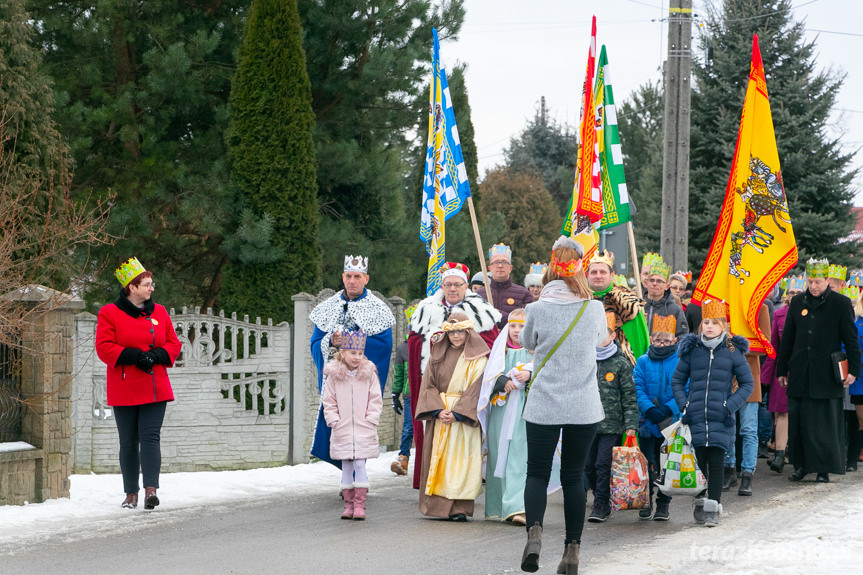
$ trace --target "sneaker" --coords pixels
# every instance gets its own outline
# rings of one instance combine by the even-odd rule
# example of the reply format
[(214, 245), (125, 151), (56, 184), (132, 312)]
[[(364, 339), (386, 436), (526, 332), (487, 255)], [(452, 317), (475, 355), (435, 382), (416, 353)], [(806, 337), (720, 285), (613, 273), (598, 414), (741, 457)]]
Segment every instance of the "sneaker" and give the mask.
[(656, 508), (653, 517), (653, 521), (669, 521), (669, 508), (670, 502), (668, 501), (657, 500), (656, 504)]
[(597, 502), (594, 502), (591, 512), (587, 520), (592, 523), (601, 523), (606, 521), (611, 514), (610, 505)]

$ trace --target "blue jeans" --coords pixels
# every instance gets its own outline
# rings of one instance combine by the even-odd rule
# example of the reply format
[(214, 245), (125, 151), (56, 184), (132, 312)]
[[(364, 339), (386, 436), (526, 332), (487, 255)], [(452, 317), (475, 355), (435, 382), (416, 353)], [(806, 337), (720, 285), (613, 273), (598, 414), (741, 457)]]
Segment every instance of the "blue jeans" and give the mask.
[(763, 388), (762, 393), (762, 401), (759, 407), (758, 419), (758, 431), (759, 441), (767, 443), (771, 438), (773, 430), (773, 419), (768, 409), (769, 393), (769, 388)]
[(410, 398), (406, 396), (403, 399), (403, 427), (399, 455), (401, 455), (409, 457), (413, 439), (413, 424), (411, 415)]
[[(740, 419), (740, 435), (742, 439), (742, 458), (741, 467), (742, 471), (748, 471), (754, 473), (757, 461), (758, 441), (758, 416), (760, 403), (751, 402), (753, 403), (745, 403), (735, 415)], [(735, 442), (732, 442), (730, 450), (726, 452), (725, 459), (725, 467), (736, 467), (736, 455)]]

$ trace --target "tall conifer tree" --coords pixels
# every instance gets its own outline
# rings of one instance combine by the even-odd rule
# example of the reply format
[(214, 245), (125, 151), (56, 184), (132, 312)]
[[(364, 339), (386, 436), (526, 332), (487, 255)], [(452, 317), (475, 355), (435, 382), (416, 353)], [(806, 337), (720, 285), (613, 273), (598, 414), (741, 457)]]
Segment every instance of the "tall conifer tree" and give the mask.
[(783, 179), (799, 251), (800, 266), (811, 256), (825, 257), (840, 264), (855, 264), (859, 261), (857, 242), (837, 242), (849, 234), (856, 223), (850, 209), (854, 194), (852, 181), (857, 172), (849, 167), (853, 155), (842, 153), (839, 141), (828, 136), (827, 123), (844, 77), (818, 69), (815, 43), (804, 40), (804, 24), (793, 21), (791, 0), (725, 0), (719, 12), (711, 13), (707, 23), (707, 36), (713, 47), (713, 60), (695, 65), (693, 72), (696, 79), (692, 101), (690, 218), (689, 261), (696, 269), (705, 258), (713, 237), (731, 166), (750, 67), (753, 33), (758, 34), (764, 66)]
[(233, 80), (230, 101), (230, 123), (226, 136), (232, 181), (242, 195), (243, 220), (236, 242), (241, 249), (234, 253), (225, 275), (218, 301), (221, 307), (279, 321), (293, 319), (293, 305), (290, 296), (300, 291), (312, 291), (319, 285), (320, 255), (317, 242), (318, 224), (315, 171), (315, 155), (312, 137), (314, 118), (311, 106), (311, 90), (302, 43), (302, 30), (295, 0), (253, 0), (243, 34), (237, 71)]

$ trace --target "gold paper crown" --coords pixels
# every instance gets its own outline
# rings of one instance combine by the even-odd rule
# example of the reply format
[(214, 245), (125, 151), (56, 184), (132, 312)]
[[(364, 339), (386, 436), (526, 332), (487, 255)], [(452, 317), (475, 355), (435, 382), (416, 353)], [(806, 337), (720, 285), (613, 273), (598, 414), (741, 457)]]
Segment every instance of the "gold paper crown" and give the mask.
[(650, 266), (657, 261), (662, 261), (660, 254), (649, 252), (644, 255), (642, 263), (642, 267)]
[(367, 336), (362, 330), (354, 331), (344, 330), (342, 333), (342, 341), (340, 347), (343, 350), (353, 350), (364, 351), (366, 343)]
[(599, 263), (603, 263), (609, 266), (613, 271), (614, 267), (614, 253), (607, 250), (603, 250), (602, 252), (597, 251), (590, 260), (589, 264)]
[(672, 315), (664, 316), (657, 315), (655, 314), (652, 320), (651, 333), (662, 332), (674, 335), (676, 332), (676, 326), (677, 324), (676, 317)]
[(131, 281), (135, 279), (139, 275), (147, 270), (143, 266), (134, 256), (119, 266), (114, 273), (123, 288), (127, 287)]
[(847, 277), (847, 267), (836, 264), (830, 264), (828, 268), (828, 278), (838, 279), (844, 282)]
[(650, 276), (655, 275), (659, 275), (663, 277), (667, 282), (671, 272), (670, 266), (663, 262), (661, 258), (658, 260), (653, 262), (650, 266), (648, 274)]
[(613, 312), (606, 312), (606, 321), (608, 329), (614, 331), (616, 326), (616, 314)]
[(702, 311), (702, 319), (720, 319), (727, 320), (726, 305), (724, 301), (715, 299), (704, 300), (701, 305)]
[(827, 278), (829, 271), (829, 263), (827, 259), (817, 260), (811, 257), (806, 264), (806, 274), (807, 278)]

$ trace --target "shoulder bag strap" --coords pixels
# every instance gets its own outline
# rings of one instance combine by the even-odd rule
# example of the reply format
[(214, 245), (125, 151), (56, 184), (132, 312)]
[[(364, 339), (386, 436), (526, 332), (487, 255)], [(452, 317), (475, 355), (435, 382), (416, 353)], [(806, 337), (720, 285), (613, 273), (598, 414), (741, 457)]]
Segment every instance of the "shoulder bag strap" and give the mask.
[(585, 300), (580, 310), (572, 322), (567, 329), (545, 357), (533, 374), (525, 389), (525, 398), (527, 395), (533, 382), (537, 377), (542, 368), (551, 356), (555, 353), (558, 348), (568, 336), (580, 319), (586, 308), (590, 300)]

